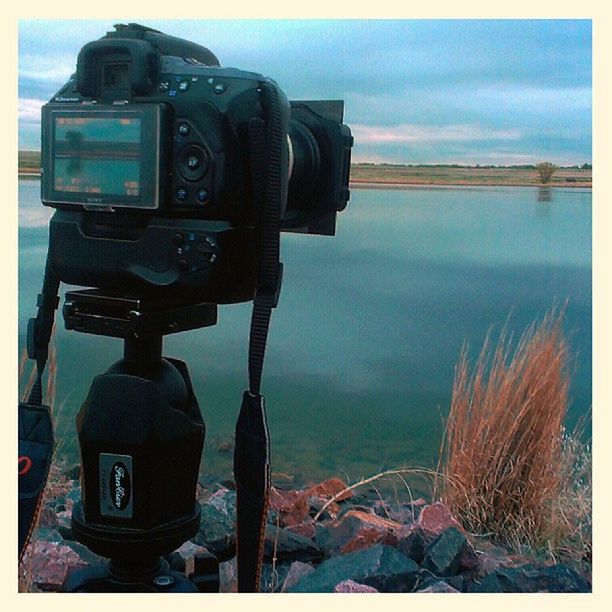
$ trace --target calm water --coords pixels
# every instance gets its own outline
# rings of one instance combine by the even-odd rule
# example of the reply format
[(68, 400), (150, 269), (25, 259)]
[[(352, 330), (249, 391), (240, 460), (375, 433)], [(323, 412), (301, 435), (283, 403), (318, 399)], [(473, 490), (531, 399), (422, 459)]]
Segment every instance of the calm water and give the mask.
[[(568, 300), (566, 326), (573, 353), (572, 404), (569, 417), (570, 425), (591, 407), (591, 191), (579, 189), (495, 188), (426, 189), (400, 190), (354, 190), (348, 209), (340, 216), (336, 238), (284, 235), (281, 255), (286, 267), (281, 303), (273, 316), (264, 380), (272, 442), (273, 471), (293, 474), (300, 480), (345, 473), (352, 480), (389, 467), (435, 463), (444, 416), (448, 410), (454, 365), (465, 340), (476, 350), (491, 327), (497, 330), (505, 323), (518, 332), (552, 306)], [(209, 472), (226, 478), (230, 474), (231, 455), (222, 449), (230, 438), (246, 381), (247, 342), (251, 305), (246, 304), (220, 307), (218, 326), (167, 337), (165, 354), (187, 360), (208, 429), (204, 465)], [(66, 452), (76, 454), (73, 419), (93, 377), (121, 357), (122, 341), (67, 332), (58, 324), (58, 429)], [(21, 181), (19, 188), (19, 332), (22, 347), (27, 318), (35, 314), (35, 298), (40, 289), (47, 239), (48, 210), (39, 204), (39, 181)]]

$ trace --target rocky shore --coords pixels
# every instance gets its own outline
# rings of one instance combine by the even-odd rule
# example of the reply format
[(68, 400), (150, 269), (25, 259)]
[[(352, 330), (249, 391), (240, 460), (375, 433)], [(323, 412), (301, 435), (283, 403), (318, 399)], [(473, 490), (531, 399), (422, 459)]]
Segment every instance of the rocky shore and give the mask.
[[(323, 593), (428, 592), (446, 593), (511, 592), (591, 592), (590, 576), (585, 570), (562, 563), (545, 563), (529, 556), (512, 554), (483, 538), (470, 535), (443, 504), (417, 499), (407, 503), (383, 500), (375, 489), (348, 490), (344, 482), (334, 478), (302, 489), (272, 488), (266, 534), (261, 589), (265, 592)], [(58, 591), (68, 572), (86, 565), (105, 561), (74, 540), (70, 525), (72, 507), (80, 497), (77, 467), (53, 481), (44, 503), (39, 522), (20, 567), (20, 589), (36, 591)], [(198, 555), (212, 553), (220, 560), (220, 592), (236, 592), (235, 537), (235, 494), (230, 481), (199, 487), (198, 497), (203, 511), (199, 533), (173, 555), (173, 564), (190, 572)]]

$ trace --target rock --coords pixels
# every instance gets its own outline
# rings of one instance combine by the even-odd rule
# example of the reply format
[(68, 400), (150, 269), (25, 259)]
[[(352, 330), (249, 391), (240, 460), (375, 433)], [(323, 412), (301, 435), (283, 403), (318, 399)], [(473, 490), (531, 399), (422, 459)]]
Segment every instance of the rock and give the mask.
[(291, 532), (311, 540), (315, 539), (316, 528), (314, 523), (312, 520), (308, 520), (303, 523), (295, 526), (287, 527), (287, 530)]
[(198, 533), (191, 541), (206, 548), (221, 561), (225, 561), (233, 556), (235, 551), (235, 506), (233, 509), (227, 499), (217, 499), (212, 503), (206, 503), (201, 506), (201, 520)]
[(71, 549), (85, 562), (90, 565), (103, 565), (107, 563), (108, 559), (104, 558), (89, 550), (86, 546), (74, 540), (67, 540), (63, 543)]
[(81, 489), (80, 485), (78, 481), (70, 481), (70, 485), (68, 490), (65, 495), (64, 499), (66, 508), (71, 510), (74, 505), (81, 500)]
[[(347, 485), (340, 478), (331, 478), (316, 485), (310, 487), (305, 490), (306, 497), (321, 497), (327, 500), (347, 489)], [(341, 502), (351, 498), (353, 494), (351, 490), (343, 492), (335, 501), (337, 502)]]
[(426, 549), (422, 564), (423, 568), (428, 570), (439, 576), (454, 576), (460, 571), (462, 558), (469, 558), (471, 546), (469, 544), (464, 533), (453, 527), (451, 527), (440, 534)]
[(236, 492), (223, 487), (212, 494), (208, 499), (206, 503), (214, 507), (223, 513), (229, 516), (235, 516), (236, 510)]
[(57, 528), (64, 540), (74, 540), (75, 538), (72, 530), (71, 521), (71, 517), (72, 511), (69, 509), (57, 513), (56, 517), (57, 519)]
[(205, 554), (210, 552), (207, 548), (191, 541), (187, 541), (181, 545), (181, 547), (176, 551), (183, 559), (185, 563), (185, 573), (188, 575), (194, 572), (194, 558), (196, 554)]
[(495, 592), (518, 593), (553, 592), (567, 593), (572, 592), (588, 593), (592, 591), (590, 583), (571, 568), (563, 564), (548, 566), (537, 566), (533, 564), (527, 564), (522, 566), (510, 568), (501, 568), (480, 580), (474, 582), (471, 592)]
[(388, 518), (397, 522), (404, 524), (410, 524), (416, 522), (422, 509), (426, 504), (425, 499), (419, 498), (413, 502), (404, 504), (390, 503), (379, 499), (374, 502), (373, 509), (376, 514), (384, 518)]
[[(284, 490), (274, 487), (270, 488), (270, 504), (271, 514), (278, 519), (278, 525), (282, 527), (289, 527), (301, 524), (310, 516), (314, 516), (333, 496), (343, 491), (347, 485), (341, 480), (337, 478), (332, 478), (318, 484), (299, 490)], [(340, 508), (334, 501), (326, 511), (329, 516), (334, 516)], [(352, 495), (352, 491), (346, 491), (335, 501), (343, 501), (349, 499)]]
[(268, 524), (266, 527), (266, 533), (264, 543), (264, 559), (271, 560), (275, 557), (277, 561), (312, 561), (321, 559), (323, 555), (322, 551), (310, 540), (294, 532)]
[(45, 591), (59, 591), (68, 573), (86, 566), (87, 564), (77, 553), (68, 546), (59, 542), (35, 541), (27, 552), (23, 562), (29, 570), (31, 580), (38, 589)]
[(46, 542), (62, 542), (63, 538), (61, 534), (56, 528), (42, 527), (38, 526), (35, 530), (32, 535), (31, 539), (31, 543), (34, 543), (35, 541)]
[(68, 480), (79, 481), (81, 473), (81, 464), (76, 464), (71, 467), (64, 470), (64, 474)]
[(478, 575), (481, 577), (491, 574), (496, 570), (503, 567), (513, 567), (521, 564), (504, 549), (494, 545), (486, 541), (479, 542), (478, 561)]
[(409, 531), (408, 535), (401, 537), (396, 545), (397, 549), (415, 562), (420, 565), (423, 561), (425, 555), (426, 541), (422, 531), (418, 528), (414, 528)]
[(322, 593), (333, 592), (334, 587), (339, 583), (348, 579), (376, 588), (380, 591), (395, 590), (404, 590), (409, 592), (413, 588), (419, 573), (419, 569), (415, 562), (393, 548), (385, 545), (376, 545), (370, 548), (331, 558), (325, 561), (313, 572), (301, 579), (287, 591), (292, 592), (307, 592)]
[(401, 524), (385, 519), (374, 514), (352, 509), (326, 528), (316, 532), (316, 541), (325, 551), (328, 556), (353, 552), (373, 545), (378, 543), (393, 544), (398, 542), (404, 529)]
[(494, 572), (474, 582), (470, 590), (475, 593), (504, 593), (504, 587), (498, 577), (496, 572)]
[(38, 520), (37, 524), (39, 528), (56, 529), (58, 524), (56, 513), (53, 508), (46, 505), (42, 505), (39, 513)]
[(236, 487), (236, 482), (232, 479), (225, 479), (220, 482), (221, 485), (227, 489), (235, 491)]
[(438, 580), (425, 587), (414, 592), (425, 593), (458, 593), (461, 592), (451, 586), (447, 583), (441, 580)]
[(315, 571), (315, 568), (310, 564), (298, 561), (294, 561), (290, 566), (281, 588), (281, 592), (286, 592), (301, 579)]
[(433, 504), (424, 506), (419, 515), (416, 525), (420, 528), (427, 539), (432, 540), (437, 537), (446, 530), (453, 527), (463, 532), (463, 528), (459, 523), (452, 515), (446, 506), (440, 502), (436, 502)]
[(459, 571), (462, 572), (474, 573), (480, 568), (480, 558), (472, 545), (468, 542), (467, 546), (465, 546), (461, 552), (459, 562)]
[(271, 593), (276, 593), (280, 592), (290, 568), (291, 563), (281, 563), (271, 564), (265, 563), (262, 567), (260, 582), (260, 592)]
[(282, 527), (286, 527), (298, 525), (304, 522), (309, 516), (309, 508), (308, 499), (302, 491), (286, 491), (280, 490), (271, 486), (269, 503), (271, 510), (275, 511), (278, 518), (278, 524)]
[(219, 564), (219, 575), (220, 583), (219, 592), (224, 593), (233, 593), (237, 592), (237, 568), (236, 559), (235, 557), (227, 561)]
[(330, 503), (327, 505), (329, 500), (327, 498), (318, 496), (313, 496), (308, 498), (309, 514), (312, 517), (316, 516), (325, 506), (325, 510), (320, 514), (319, 520), (332, 520), (336, 518), (340, 510), (339, 504), (335, 502)]
[(341, 582), (334, 587), (334, 593), (379, 593), (380, 591), (373, 587), (363, 584), (355, 582), (349, 579)]

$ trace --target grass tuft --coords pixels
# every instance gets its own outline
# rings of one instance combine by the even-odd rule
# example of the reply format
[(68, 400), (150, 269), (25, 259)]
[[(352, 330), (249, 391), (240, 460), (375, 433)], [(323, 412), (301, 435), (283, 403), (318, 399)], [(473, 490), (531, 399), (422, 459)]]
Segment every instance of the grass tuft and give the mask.
[(451, 406), (441, 453), (441, 474), (436, 483), (442, 499), (471, 532), (492, 535), (500, 543), (515, 549), (524, 548), (547, 549), (553, 557), (559, 553), (581, 558), (590, 557), (591, 480), (589, 449), (575, 435), (568, 435), (564, 429), (570, 380), (568, 345), (562, 330), (563, 310), (553, 310), (538, 324), (533, 324), (523, 333), (513, 352), (511, 339), (504, 332), (494, 348), (488, 337), (472, 370), (465, 348), (456, 367)]

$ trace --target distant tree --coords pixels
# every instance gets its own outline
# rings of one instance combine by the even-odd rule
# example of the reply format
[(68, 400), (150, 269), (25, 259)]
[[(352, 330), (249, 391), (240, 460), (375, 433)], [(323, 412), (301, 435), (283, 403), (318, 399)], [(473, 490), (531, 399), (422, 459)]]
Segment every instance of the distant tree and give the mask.
[(539, 174), (540, 179), (541, 183), (545, 184), (550, 181), (556, 169), (555, 165), (549, 162), (542, 162), (544, 163), (539, 163), (536, 167)]
[(580, 168), (584, 170), (592, 170), (592, 164), (588, 163), (584, 163)]

